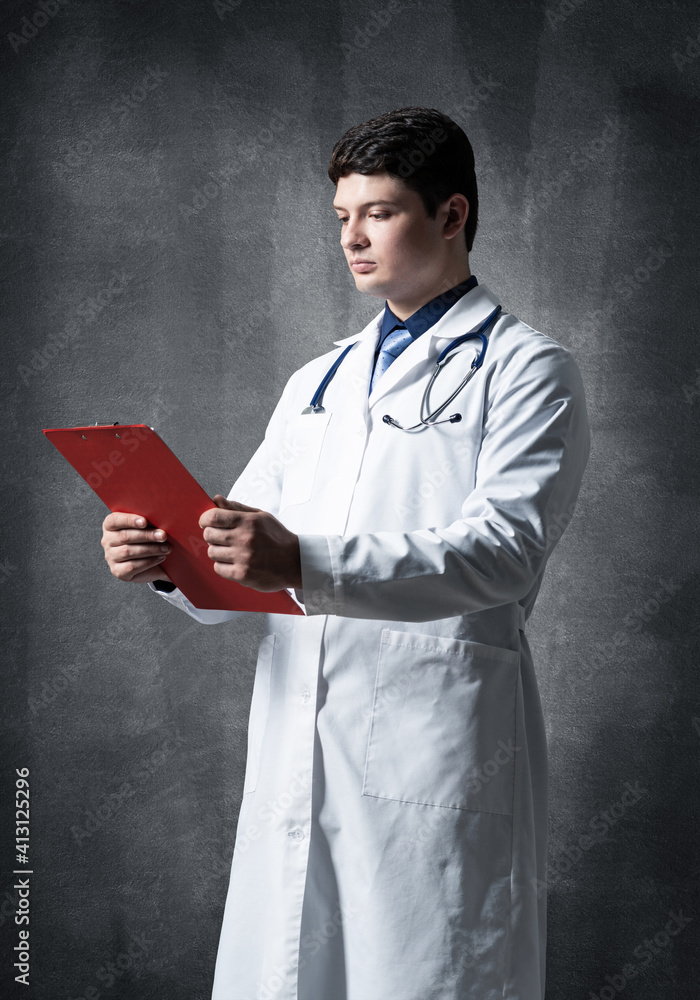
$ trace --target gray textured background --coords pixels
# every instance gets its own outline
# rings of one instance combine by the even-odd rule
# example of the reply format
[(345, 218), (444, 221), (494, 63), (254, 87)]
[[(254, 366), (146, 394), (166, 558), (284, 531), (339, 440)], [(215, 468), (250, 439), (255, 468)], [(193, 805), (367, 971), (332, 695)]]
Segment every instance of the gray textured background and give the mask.
[[(333, 143), (348, 126), (377, 113), (413, 103), (439, 107), (465, 128), (475, 149), (482, 209), (471, 266), (509, 310), (574, 350), (586, 384), (593, 436), (591, 459), (574, 521), (555, 552), (529, 629), (551, 744), (548, 1000), (624, 996), (647, 1000), (698, 997), (698, 760), (700, 753), (697, 448), (700, 389), (697, 298), (700, 51), (698, 4), (590, 0), (439, 2), (359, 3), (175, 0), (60, 0), (43, 19), (38, 1), (3, 2), (0, 39), (2, 151), (0, 212), (3, 421), (1, 596), (3, 665), (0, 935), (5, 994), (48, 1000), (85, 997), (184, 1000), (208, 998), (242, 786), (247, 714), (261, 619), (204, 629), (141, 587), (121, 585), (109, 575), (98, 540), (105, 508), (41, 435), (41, 427), (117, 421), (153, 424), (210, 493), (226, 492), (257, 444), (285, 381), (294, 369), (366, 323), (382, 304), (357, 295), (340, 250), (326, 169)], [(32, 768), (32, 988), (12, 988), (12, 769)], [(646, 963), (633, 954), (680, 909), (693, 919)], [(142, 940), (142, 955), (110, 981), (108, 962), (122, 964), (133, 935)], [(88, 835), (85, 824), (107, 802), (112, 812)], [(634, 806), (619, 806), (627, 782), (641, 790)], [(581, 850), (579, 838), (606, 826), (608, 830)], [(630, 962), (638, 975), (619, 986)]]

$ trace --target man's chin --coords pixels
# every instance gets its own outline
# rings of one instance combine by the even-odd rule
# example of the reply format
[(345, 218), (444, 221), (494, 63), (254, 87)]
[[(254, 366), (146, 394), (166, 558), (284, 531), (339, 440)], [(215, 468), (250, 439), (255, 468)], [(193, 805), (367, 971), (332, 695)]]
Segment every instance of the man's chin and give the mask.
[(375, 272), (367, 273), (357, 273), (353, 272), (356, 288), (361, 293), (380, 298), (387, 298), (387, 284), (380, 279), (379, 280)]

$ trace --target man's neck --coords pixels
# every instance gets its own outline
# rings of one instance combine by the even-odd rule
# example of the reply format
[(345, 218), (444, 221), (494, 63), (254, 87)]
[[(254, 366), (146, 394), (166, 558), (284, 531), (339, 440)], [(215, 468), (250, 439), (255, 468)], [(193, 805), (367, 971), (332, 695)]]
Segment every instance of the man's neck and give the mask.
[(393, 314), (403, 322), (424, 305), (465, 281), (471, 277), (471, 272), (468, 263), (443, 272), (439, 281), (428, 289), (420, 291), (408, 298), (400, 300), (391, 300), (387, 299), (387, 303)]

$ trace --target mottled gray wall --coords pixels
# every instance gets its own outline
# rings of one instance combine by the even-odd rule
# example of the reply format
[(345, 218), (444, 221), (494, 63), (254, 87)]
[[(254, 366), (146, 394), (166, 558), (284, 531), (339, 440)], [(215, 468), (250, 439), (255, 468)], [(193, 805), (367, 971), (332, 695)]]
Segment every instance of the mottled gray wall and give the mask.
[[(2, 160), (0, 215), (3, 409), (2, 540), (0, 559), (3, 664), (0, 931), (4, 996), (191, 999), (208, 998), (242, 786), (247, 713), (261, 619), (253, 618), (217, 628), (200, 627), (142, 588), (117, 583), (108, 572), (98, 540), (105, 508), (43, 438), (41, 427), (117, 421), (153, 424), (211, 494), (228, 488), (256, 446), (288, 374), (367, 322), (379, 304), (358, 296), (341, 254), (326, 168), (333, 142), (350, 124), (395, 107), (417, 103), (441, 108), (466, 128), (475, 149), (482, 205), (472, 268), (516, 315), (573, 349), (586, 383), (593, 435), (592, 453), (576, 516), (555, 552), (528, 633), (536, 659), (550, 742), (551, 822), (548, 1000), (624, 995), (642, 1000), (697, 998), (699, 906), (697, 841), (700, 738), (697, 449), (700, 390), (697, 295), (700, 51), (697, 3), (510, 0), (501, 3), (410, 0), (348, 3), (272, 3), (265, 0), (44, 0), (4, 0), (0, 35)], [(12, 769), (31, 768), (31, 989), (12, 983)], [(142, 940), (142, 956), (111, 981), (107, 963), (125, 959), (132, 936)], [(663, 934), (670, 910), (693, 917), (670, 941)], [(112, 814), (88, 835), (85, 823), (107, 801)], [(620, 805), (627, 783), (637, 788), (637, 802)], [(657, 934), (654, 956), (639, 957)]]

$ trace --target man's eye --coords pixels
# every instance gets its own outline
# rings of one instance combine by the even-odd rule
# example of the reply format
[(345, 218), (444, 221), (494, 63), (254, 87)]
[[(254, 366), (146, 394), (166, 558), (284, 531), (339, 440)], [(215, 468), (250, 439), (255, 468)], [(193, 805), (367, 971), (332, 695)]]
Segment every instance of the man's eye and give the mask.
[[(369, 217), (373, 219), (377, 219), (381, 220), (389, 217), (390, 213), (371, 213)], [(348, 222), (348, 217), (337, 217), (337, 220), (342, 224)]]

